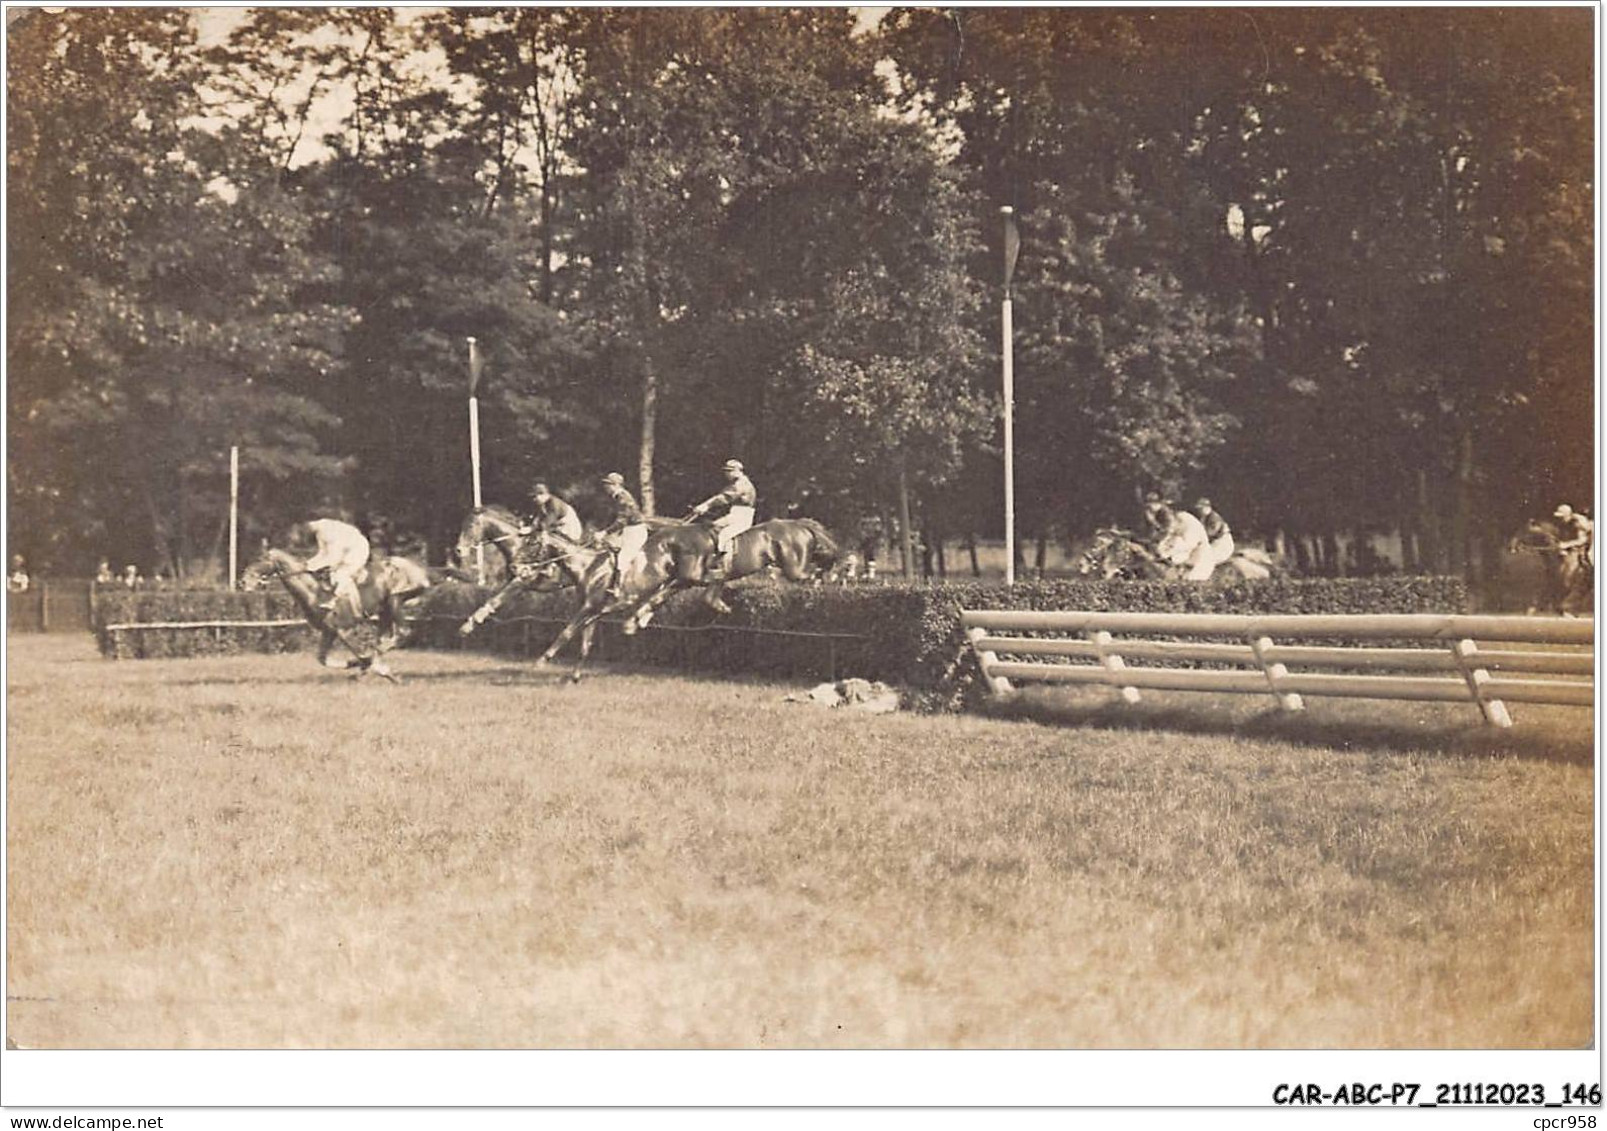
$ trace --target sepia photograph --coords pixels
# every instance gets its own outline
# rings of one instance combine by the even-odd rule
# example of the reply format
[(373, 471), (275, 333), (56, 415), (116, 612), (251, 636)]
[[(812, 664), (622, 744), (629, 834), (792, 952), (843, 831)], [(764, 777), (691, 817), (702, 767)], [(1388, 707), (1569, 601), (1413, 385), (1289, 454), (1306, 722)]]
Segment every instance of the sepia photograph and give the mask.
[[(279, 1077), (184, 1059), (109, 1077), (62, 1054), (317, 1052), (775, 1053), (751, 1060), (659, 1061), (595, 1102), (674, 1103), (715, 1064), (743, 1064), (707, 1102), (1600, 1108), (1593, 518), (1597, 515), (1596, 6), (5, 6), (5, 1104), (330, 1104)], [(407, 1071), (351, 1092), (363, 1104), (580, 1103), (590, 1066), (477, 1087)], [(895, 1052), (1067, 1054), (1022, 1088), (889, 1058)], [(1157, 1079), (1065, 1069), (1095, 1051), (1172, 1058)], [(1239, 1069), (1294, 1051), (1366, 1066), (1313, 1075)], [(835, 1085), (806, 1082), (790, 1053), (857, 1053)]]

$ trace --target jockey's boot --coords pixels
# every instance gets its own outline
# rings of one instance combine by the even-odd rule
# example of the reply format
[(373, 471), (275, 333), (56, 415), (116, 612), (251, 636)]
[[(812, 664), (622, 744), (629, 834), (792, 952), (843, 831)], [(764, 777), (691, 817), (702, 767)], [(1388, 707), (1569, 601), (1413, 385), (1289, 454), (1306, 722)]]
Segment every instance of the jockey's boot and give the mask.
[(606, 594), (610, 602), (616, 602), (622, 599), (622, 573), (616, 556), (613, 568), (611, 578)]

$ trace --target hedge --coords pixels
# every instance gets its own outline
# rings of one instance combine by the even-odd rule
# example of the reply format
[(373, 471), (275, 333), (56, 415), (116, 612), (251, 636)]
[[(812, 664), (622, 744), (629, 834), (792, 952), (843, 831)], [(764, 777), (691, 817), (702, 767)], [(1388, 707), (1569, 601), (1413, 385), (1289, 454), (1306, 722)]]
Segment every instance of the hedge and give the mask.
[[(649, 631), (627, 639), (614, 621), (600, 623), (595, 658), (692, 670), (780, 678), (869, 678), (904, 686), (919, 701), (953, 700), (972, 679), (957, 615), (964, 608), (1212, 613), (1456, 613), (1468, 610), (1468, 591), (1462, 579), (1446, 577), (1384, 577), (1349, 579), (1288, 579), (1203, 585), (1185, 581), (1058, 581), (927, 585), (889, 583), (842, 587), (808, 587), (763, 580), (739, 582), (724, 591), (733, 613), (717, 618), (698, 591), (683, 592), (664, 604)], [(256, 629), (123, 633), (111, 641), (104, 625), (121, 622), (292, 619), (299, 614), (283, 592), (148, 591), (110, 595), (98, 604), (97, 628), (106, 655), (199, 655), (243, 651), (285, 651), (303, 648), (316, 638), (310, 629)], [(451, 582), (429, 593), (413, 647), (486, 649), (534, 656), (547, 645), (576, 606), (573, 593), (521, 594), (504, 605), (497, 617), (464, 642), (456, 629), (491, 591)], [(573, 657), (577, 646), (571, 642), (562, 656)]]
[(275, 653), (299, 651), (310, 647), (318, 640), (315, 630), (301, 622), (297, 627), (266, 628), (237, 626), (210, 630), (145, 628), (132, 631), (110, 631), (110, 625), (201, 622), (303, 620), (297, 604), (284, 591), (176, 590), (133, 590), (109, 588), (97, 590), (92, 627), (103, 655), (116, 659), (181, 657), (249, 653)]
[[(1011, 589), (998, 584), (966, 583), (939, 586), (886, 584), (847, 587), (802, 587), (776, 582), (739, 583), (725, 590), (732, 614), (716, 618), (697, 592), (684, 593), (668, 601), (654, 620), (659, 629), (625, 639), (613, 623), (600, 625), (597, 658), (762, 676), (825, 678), (856, 676), (902, 685), (921, 700), (953, 697), (971, 679), (957, 613), (964, 608), (1212, 613), (1456, 613), (1468, 610), (1468, 593), (1462, 579), (1446, 577), (1358, 579), (1293, 579), (1206, 585), (1184, 581), (1056, 581), (1019, 583)], [(519, 596), (502, 607), (496, 620), (478, 629), (469, 646), (532, 654), (544, 648), (575, 606), (569, 593)], [(425, 646), (462, 647), (456, 627), (489, 592), (462, 585), (440, 594), (431, 606), (433, 618), (420, 634)], [(765, 633), (811, 634), (793, 637)]]

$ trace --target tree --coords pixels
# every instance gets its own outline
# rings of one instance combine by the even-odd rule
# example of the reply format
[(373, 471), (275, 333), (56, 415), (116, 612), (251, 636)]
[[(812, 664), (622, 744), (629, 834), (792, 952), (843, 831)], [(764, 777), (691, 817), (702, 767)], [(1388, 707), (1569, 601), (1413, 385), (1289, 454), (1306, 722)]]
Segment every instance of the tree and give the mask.
[(226, 504), (227, 448), (246, 444), (255, 472), (304, 482), (337, 468), (319, 444), (330, 417), (304, 392), (332, 368), (340, 312), (304, 299), (325, 269), (299, 248), (305, 218), (275, 186), (233, 186), (217, 181), (216, 144), (197, 127), (195, 32), (185, 12), (75, 11), (23, 19), (13, 29), (10, 167), (14, 216), (30, 237), (12, 244), (8, 361), (13, 465), (11, 500), (18, 525), (58, 567), (88, 562), (113, 547), (184, 576), (197, 554), (217, 550)]

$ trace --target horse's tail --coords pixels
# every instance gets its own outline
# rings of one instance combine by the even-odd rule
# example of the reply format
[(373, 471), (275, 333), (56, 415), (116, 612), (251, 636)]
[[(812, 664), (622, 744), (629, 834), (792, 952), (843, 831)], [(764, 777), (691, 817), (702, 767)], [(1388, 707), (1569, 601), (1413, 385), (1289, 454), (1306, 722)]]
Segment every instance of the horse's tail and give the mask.
[(822, 570), (829, 569), (837, 563), (840, 555), (840, 550), (835, 540), (822, 524), (811, 518), (803, 517), (795, 521), (810, 531), (814, 538), (814, 544), (811, 550), (810, 560), (811, 564)]

